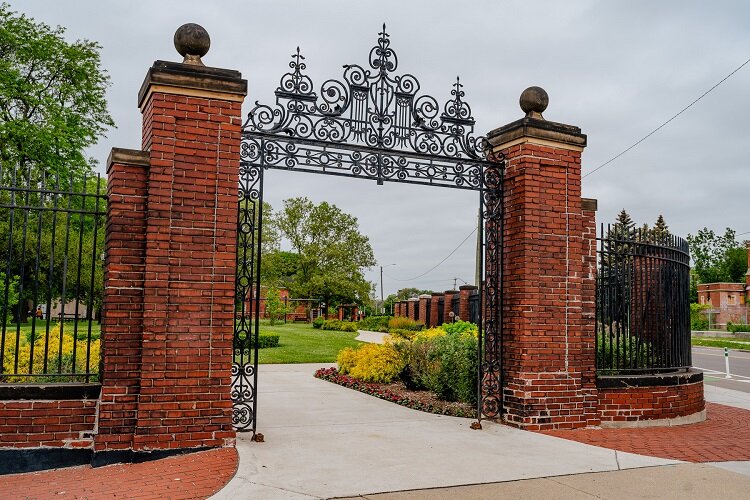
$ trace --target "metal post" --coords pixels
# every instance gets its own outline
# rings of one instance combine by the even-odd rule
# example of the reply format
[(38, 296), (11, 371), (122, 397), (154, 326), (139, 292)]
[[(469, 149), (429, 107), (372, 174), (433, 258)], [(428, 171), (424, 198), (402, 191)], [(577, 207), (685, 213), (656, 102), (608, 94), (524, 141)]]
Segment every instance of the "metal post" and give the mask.
[(725, 378), (727, 379), (731, 379), (732, 377), (729, 366), (729, 352), (728, 348), (724, 347), (725, 368), (725, 373), (726, 371)]

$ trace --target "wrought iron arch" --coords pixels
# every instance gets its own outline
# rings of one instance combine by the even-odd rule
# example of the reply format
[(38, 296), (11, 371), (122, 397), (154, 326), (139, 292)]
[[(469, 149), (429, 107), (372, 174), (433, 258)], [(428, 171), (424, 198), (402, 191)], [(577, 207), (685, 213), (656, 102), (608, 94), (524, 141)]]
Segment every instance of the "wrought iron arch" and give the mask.
[(276, 100), (273, 106), (256, 102), (242, 128), (240, 164), (236, 313), (234, 344), (235, 359), (232, 369), (233, 424), (240, 430), (256, 430), (260, 296), (260, 244), (262, 233), (263, 172), (267, 169), (290, 170), (375, 180), (378, 184), (398, 182), (477, 191), (486, 234), (483, 238), (484, 287), (480, 287), (480, 331), (485, 335), (480, 341), (478, 382), (481, 386), (477, 416), (498, 417), (502, 409), (500, 357), (501, 330), (502, 184), (504, 161), (501, 155), (492, 154), (486, 138), (474, 134), (475, 121), (459, 79), (452, 85), (451, 96), (441, 108), (434, 97), (420, 93), (420, 83), (412, 74), (396, 74), (399, 59), (390, 45), (390, 37), (384, 25), (376, 44), (369, 52), (368, 68), (357, 65), (344, 65), (343, 80), (327, 79), (316, 93), (311, 79), (305, 74), (306, 62), (298, 47), (275, 92)]

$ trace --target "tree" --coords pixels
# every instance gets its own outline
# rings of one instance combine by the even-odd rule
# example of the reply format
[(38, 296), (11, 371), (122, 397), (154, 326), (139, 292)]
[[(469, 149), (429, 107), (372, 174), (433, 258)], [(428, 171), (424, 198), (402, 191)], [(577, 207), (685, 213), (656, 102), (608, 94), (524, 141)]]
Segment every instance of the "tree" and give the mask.
[(269, 318), (271, 326), (274, 326), (279, 319), (288, 313), (287, 309), (284, 303), (281, 299), (279, 290), (275, 287), (272, 286), (267, 289), (266, 298), (265, 310)]
[(335, 302), (349, 302), (363, 300), (369, 295), (373, 285), (364, 278), (363, 270), (375, 265), (374, 254), (367, 237), (359, 233), (357, 218), (343, 212), (334, 205), (324, 202), (317, 205), (305, 197), (285, 199), (283, 209), (271, 218), (271, 224), (291, 245), (293, 250), (297, 255), (297, 267), (289, 288), (294, 295), (300, 297), (320, 297), (328, 306)]
[(704, 227), (695, 235), (688, 235), (687, 239), (689, 244), (692, 259), (694, 264), (693, 268), (699, 283), (732, 282), (742, 282), (747, 268), (747, 249), (736, 241), (734, 229), (726, 228), (725, 234), (721, 236)]
[(8, 277), (4, 272), (0, 272), (0, 309), (2, 316), (0, 321), (7, 322), (8, 316), (11, 312), (13, 307), (17, 305), (19, 301), (18, 287), (19, 277), (15, 276)]
[(391, 294), (386, 297), (384, 301), (383, 307), (385, 308), (386, 312), (390, 312), (394, 303), (398, 301), (406, 300), (410, 298), (415, 298), (423, 294), (428, 294), (430, 295), (436, 292), (429, 290), (421, 290), (417, 288), (410, 287), (401, 289), (395, 294)]
[(59, 26), (55, 28), (11, 11), (7, 4), (0, 4), (0, 162), (5, 179), (14, 172), (26, 178), (38, 181), (44, 176), (51, 178), (57, 175), (65, 188), (70, 178), (80, 179), (83, 175), (92, 171), (95, 160), (85, 157), (85, 149), (96, 143), (108, 127), (113, 127), (114, 123), (108, 111), (105, 94), (110, 79), (101, 66), (98, 44), (87, 40), (65, 41), (65, 29)]

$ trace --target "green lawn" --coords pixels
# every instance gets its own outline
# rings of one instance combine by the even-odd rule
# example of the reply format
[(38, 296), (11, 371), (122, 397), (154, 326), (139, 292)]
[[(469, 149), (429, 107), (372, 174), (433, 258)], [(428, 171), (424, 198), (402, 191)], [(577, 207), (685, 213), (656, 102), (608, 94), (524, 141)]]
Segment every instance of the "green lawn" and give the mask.
[(750, 350), (750, 341), (743, 341), (730, 339), (714, 338), (706, 338), (692, 337), (692, 345), (697, 346), (712, 347), (736, 349), (743, 349)]
[(259, 349), (259, 363), (264, 364), (297, 363), (318, 363), (335, 362), (338, 352), (345, 347), (355, 347), (363, 343), (354, 340), (358, 334), (354, 332), (325, 331), (313, 328), (311, 324), (305, 323), (295, 323), (279, 324), (271, 327), (267, 322), (262, 322), (260, 329), (260, 334), (271, 334), (280, 336), (279, 347)]
[[(79, 341), (87, 338), (88, 334), (88, 320), (79, 320), (77, 326), (77, 333)], [(37, 337), (40, 335), (44, 336), (46, 334), (47, 320), (37, 319), (34, 325), (35, 333)], [(21, 323), (20, 328), (21, 337), (26, 338), (32, 330), (32, 320), (30, 317), (27, 323)], [(101, 329), (100, 323), (96, 321), (91, 321), (92, 339), (97, 339), (100, 337)], [(73, 321), (65, 321), (63, 324), (63, 331), (72, 334), (75, 325)], [(6, 326), (6, 332), (10, 332), (15, 333), (17, 328), (17, 324), (8, 322)], [(49, 325), (50, 330), (60, 323), (56, 320), (52, 320)]]

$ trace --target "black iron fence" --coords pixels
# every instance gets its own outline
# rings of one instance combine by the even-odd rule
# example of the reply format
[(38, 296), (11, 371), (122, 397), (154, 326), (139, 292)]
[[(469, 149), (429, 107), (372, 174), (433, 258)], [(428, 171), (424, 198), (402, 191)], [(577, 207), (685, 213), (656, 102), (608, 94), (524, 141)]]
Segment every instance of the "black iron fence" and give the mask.
[(652, 230), (632, 230), (602, 225), (598, 246), (598, 266), (596, 294), (596, 364), (598, 373), (602, 375), (655, 373), (685, 369), (691, 367), (691, 353), (689, 295), (689, 251), (687, 242), (683, 239), (667, 233), (660, 234)]
[(94, 382), (98, 380), (99, 366), (99, 319), (103, 294), (103, 270), (106, 199), (104, 181), (98, 176), (47, 176), (29, 170), (0, 171), (0, 352), (0, 383)]

